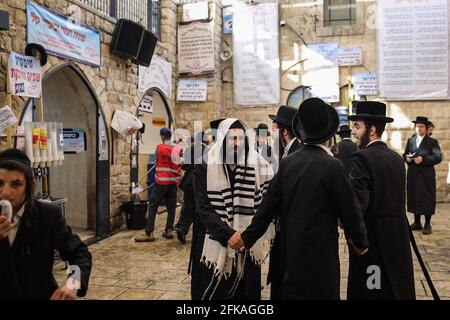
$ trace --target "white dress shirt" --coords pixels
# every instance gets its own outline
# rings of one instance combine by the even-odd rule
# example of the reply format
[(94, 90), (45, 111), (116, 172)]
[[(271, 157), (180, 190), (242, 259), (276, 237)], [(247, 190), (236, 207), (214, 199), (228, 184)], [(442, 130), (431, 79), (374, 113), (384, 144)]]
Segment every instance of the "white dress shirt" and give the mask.
[(12, 223), (16, 223), (15, 227), (10, 231), (8, 238), (10, 245), (12, 246), (16, 237), (20, 224), (25, 208), (25, 204), (23, 204), (19, 211), (12, 217)]
[(425, 136), (421, 136), (417, 135), (416, 138), (416, 146), (418, 149), (420, 145), (424, 137)]

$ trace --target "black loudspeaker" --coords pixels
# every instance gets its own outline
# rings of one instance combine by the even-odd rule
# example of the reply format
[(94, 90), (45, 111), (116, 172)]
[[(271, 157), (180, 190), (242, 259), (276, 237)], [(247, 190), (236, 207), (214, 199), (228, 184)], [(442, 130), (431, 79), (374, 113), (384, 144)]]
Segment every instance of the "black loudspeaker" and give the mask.
[(112, 41), (110, 47), (111, 52), (125, 58), (137, 59), (139, 55), (140, 45), (141, 47), (141, 41), (145, 30), (143, 26), (139, 24), (129, 20), (123, 19), (119, 19), (116, 25)]
[(151, 32), (147, 30), (144, 30), (144, 31), (139, 52), (137, 59), (134, 59), (133, 62), (139, 65), (149, 66), (157, 44), (158, 38)]

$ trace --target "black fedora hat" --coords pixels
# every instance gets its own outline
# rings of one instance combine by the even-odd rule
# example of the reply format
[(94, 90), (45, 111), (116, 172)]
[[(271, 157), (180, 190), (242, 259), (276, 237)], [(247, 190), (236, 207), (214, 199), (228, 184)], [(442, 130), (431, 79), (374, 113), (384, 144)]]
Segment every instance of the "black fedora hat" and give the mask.
[(302, 102), (293, 120), (293, 130), (295, 134), (303, 143), (314, 144), (318, 144), (329, 140), (337, 132), (339, 125), (339, 117), (337, 111), (332, 107), (319, 98), (309, 98)]
[(354, 121), (359, 120), (370, 120), (383, 122), (390, 123), (394, 121), (394, 119), (386, 116), (386, 104), (381, 102), (373, 101), (357, 101), (356, 104), (356, 114), (348, 116), (348, 120)]
[(419, 116), (418, 117), (417, 115), (416, 120), (411, 121), (414, 123), (417, 124), (419, 123), (420, 124), (430, 125), (431, 123), (427, 117)]
[(340, 129), (336, 132), (336, 134), (341, 135), (341, 134), (350, 133), (352, 131), (348, 125), (342, 125), (338, 128)]
[(221, 122), (227, 118), (220, 118), (218, 119), (212, 120), (210, 123), (210, 128), (213, 129), (218, 130), (218, 128)]
[(292, 121), (297, 111), (297, 109), (283, 105), (279, 107), (279, 108), (276, 115), (269, 115), (269, 118), (273, 120), (273, 121), (282, 125), (290, 128), (292, 125)]
[(265, 123), (262, 123), (258, 124), (257, 128), (253, 129), (255, 130), (257, 136), (262, 135), (260, 134), (265, 132), (266, 137), (267, 136), (270, 136), (270, 132), (267, 125)]

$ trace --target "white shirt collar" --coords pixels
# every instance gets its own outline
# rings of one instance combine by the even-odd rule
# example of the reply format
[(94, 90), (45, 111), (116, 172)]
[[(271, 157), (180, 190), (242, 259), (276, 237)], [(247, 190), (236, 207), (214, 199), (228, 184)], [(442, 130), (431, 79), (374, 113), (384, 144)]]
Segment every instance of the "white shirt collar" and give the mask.
[(365, 148), (369, 147), (370, 145), (376, 142), (382, 141), (381, 142), (383, 141), (380, 139), (376, 139), (378, 140), (371, 141), (371, 142), (367, 144)]
[(352, 139), (350, 138), (344, 138), (341, 140), (348, 140), (352, 141)]
[(304, 145), (307, 145), (319, 147), (325, 151), (326, 153), (332, 157), (334, 157), (334, 155), (329, 148), (328, 148), (321, 144), (310, 144), (304, 143)]
[(284, 152), (283, 157), (287, 155), (293, 143), (295, 142), (296, 138), (293, 138), (284, 149)]
[(13, 223), (16, 223), (15, 227), (12, 229), (8, 237), (9, 242), (11, 246), (12, 246), (16, 237), (19, 227), (20, 223), (24, 213), (25, 208), (25, 204), (23, 204), (21, 208), (19, 210), (14, 216), (13, 214)]

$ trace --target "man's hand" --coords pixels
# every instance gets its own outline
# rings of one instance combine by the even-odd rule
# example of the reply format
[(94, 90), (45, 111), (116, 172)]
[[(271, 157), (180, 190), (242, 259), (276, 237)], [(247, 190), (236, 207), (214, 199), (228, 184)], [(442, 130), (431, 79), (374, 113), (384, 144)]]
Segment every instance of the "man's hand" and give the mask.
[(2, 239), (7, 238), (12, 229), (15, 227), (15, 224), (11, 223), (4, 215), (0, 214), (0, 239)]
[(358, 255), (361, 256), (367, 253), (368, 252), (368, 248), (364, 249), (356, 248), (358, 247), (353, 246), (353, 248)]
[(51, 300), (76, 300), (77, 296), (76, 297), (77, 292), (77, 288), (69, 289), (66, 284), (63, 285), (56, 290), (55, 291), (50, 299)]
[(348, 239), (348, 242), (356, 253), (360, 256), (366, 254), (368, 252), (368, 248), (362, 249), (359, 248), (355, 246), (352, 240), (350, 239)]
[(232, 249), (237, 250), (241, 249), (244, 245), (244, 243), (241, 237), (241, 236), (240, 232), (236, 231), (228, 241), (228, 244)]
[(414, 159), (415, 164), (421, 164), (423, 160), (424, 159), (420, 156), (419, 156), (415, 158)]

